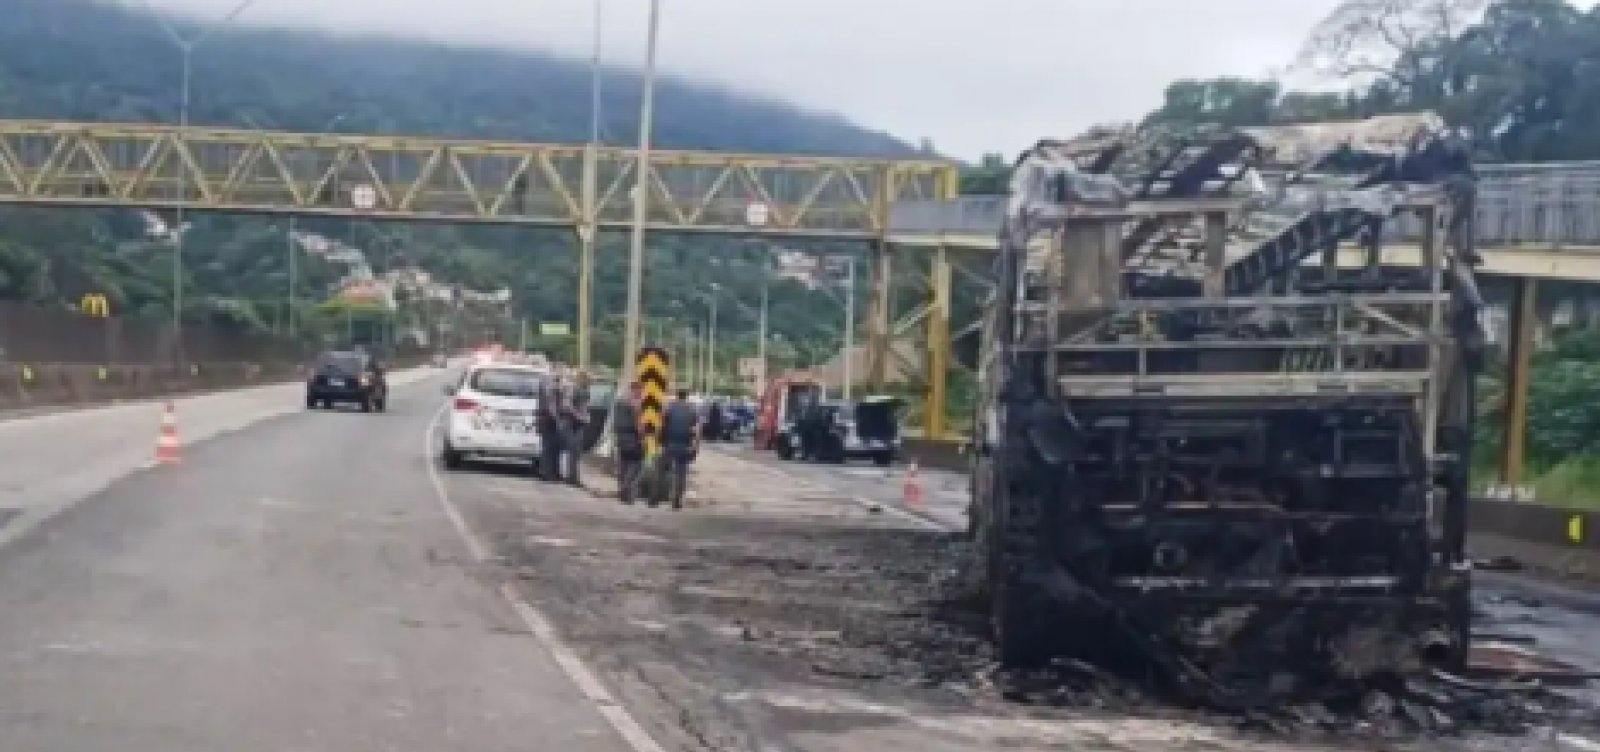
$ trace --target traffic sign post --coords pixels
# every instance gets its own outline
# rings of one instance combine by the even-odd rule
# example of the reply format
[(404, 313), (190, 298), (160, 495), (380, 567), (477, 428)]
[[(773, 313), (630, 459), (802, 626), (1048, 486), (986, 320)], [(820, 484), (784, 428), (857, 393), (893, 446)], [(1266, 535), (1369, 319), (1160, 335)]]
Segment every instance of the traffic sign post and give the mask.
[(364, 211), (374, 209), (377, 202), (377, 193), (375, 188), (368, 184), (360, 184), (353, 187), (351, 191), (351, 201), (354, 208)]
[(746, 208), (746, 220), (747, 224), (753, 227), (762, 227), (766, 225), (770, 218), (770, 209), (767, 204), (760, 202), (750, 202)]
[(636, 361), (636, 372), (642, 387), (641, 418), (645, 434), (643, 438), (647, 457), (653, 457), (659, 452), (661, 431), (667, 397), (670, 385), (670, 357), (665, 349), (652, 346), (641, 348)]
[(635, 372), (642, 388), (640, 419), (644, 434), (645, 457), (639, 479), (639, 494), (654, 503), (660, 500), (664, 494), (667, 476), (665, 464), (661, 460), (661, 438), (666, 402), (670, 386), (670, 356), (664, 348), (649, 346), (641, 349), (637, 356)]

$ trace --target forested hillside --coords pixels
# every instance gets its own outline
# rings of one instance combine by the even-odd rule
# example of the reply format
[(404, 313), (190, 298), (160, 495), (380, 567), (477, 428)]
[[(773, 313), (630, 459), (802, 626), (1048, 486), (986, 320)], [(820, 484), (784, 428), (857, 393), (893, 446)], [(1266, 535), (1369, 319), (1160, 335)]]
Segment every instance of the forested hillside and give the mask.
[[(423, 134), (577, 142), (588, 139), (590, 74), (587, 64), (548, 56), (390, 40), (351, 38), (237, 26), (209, 40), (195, 55), (191, 121), (198, 124), (318, 131), (332, 123), (345, 132)], [(7, 0), (0, 26), (0, 117), (175, 123), (179, 109), (181, 57), (157, 21), (144, 10), (96, 0)], [(64, 304), (91, 290), (107, 292), (117, 309), (155, 315), (171, 312), (170, 248), (142, 241), (126, 212), (24, 211), (0, 210), (0, 297)], [(574, 310), (576, 252), (570, 234), (505, 228), (377, 225), (331, 220), (303, 220), (301, 227), (360, 244), (379, 267), (415, 260), (447, 280), (483, 289), (510, 286), (522, 312), (534, 320), (570, 321)], [(657, 85), (656, 141), (666, 147), (866, 155), (904, 155), (916, 151), (905, 143), (833, 116), (804, 112), (788, 105), (668, 78)], [(247, 327), (271, 327), (284, 303), (288, 280), (283, 219), (205, 217), (187, 240), (185, 284), (186, 316), (225, 319)], [(711, 279), (719, 280), (732, 296), (754, 304), (763, 270), (757, 248), (715, 240), (659, 236), (653, 240), (649, 298), (655, 319), (672, 326), (705, 320)], [(843, 313), (827, 296), (788, 284), (773, 289), (776, 337), (814, 359), (836, 346)], [(604, 75), (603, 134), (625, 144), (635, 138), (640, 78), (625, 71), (609, 71)], [(609, 319), (624, 302), (622, 238), (607, 238), (599, 264), (597, 313)], [(312, 264), (302, 272), (305, 298), (325, 294), (337, 271)], [(754, 332), (754, 319), (724, 302), (726, 342)], [(617, 337), (603, 335), (597, 344), (607, 348)]]
[[(1351, 119), (1396, 112), (1434, 111), (1470, 135), (1482, 161), (1525, 162), (1600, 159), (1600, 4), (1582, 11), (1567, 0), (1344, 0), (1320, 25), (1308, 31), (1301, 53), (1291, 63), (1296, 74), (1312, 74), (1325, 87), (1310, 91), (1287, 88), (1278, 80), (1230, 77), (1177, 80), (1166, 87), (1160, 106), (1137, 120), (1149, 125), (1256, 125)], [(1003, 192), (1007, 155), (994, 154), (962, 184), (966, 192)]]

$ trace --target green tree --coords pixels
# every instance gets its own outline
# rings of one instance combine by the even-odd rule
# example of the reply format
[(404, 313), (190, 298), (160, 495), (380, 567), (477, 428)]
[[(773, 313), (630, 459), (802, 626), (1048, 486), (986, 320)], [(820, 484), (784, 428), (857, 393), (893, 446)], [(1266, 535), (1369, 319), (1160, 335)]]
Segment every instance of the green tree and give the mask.
[(1162, 106), (1146, 117), (1146, 124), (1181, 125), (1211, 125), (1234, 126), (1263, 124), (1272, 121), (1279, 94), (1279, 86), (1274, 82), (1225, 77), (1206, 80), (1187, 79), (1174, 82), (1165, 89)]

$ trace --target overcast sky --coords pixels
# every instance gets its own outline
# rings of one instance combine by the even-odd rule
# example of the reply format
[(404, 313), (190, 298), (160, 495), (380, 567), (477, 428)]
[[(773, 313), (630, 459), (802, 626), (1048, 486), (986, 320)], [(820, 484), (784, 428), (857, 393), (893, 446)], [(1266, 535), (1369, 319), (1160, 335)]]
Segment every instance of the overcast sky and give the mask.
[[(1264, 76), (1289, 62), (1309, 28), (1338, 0), (663, 0), (659, 62), (664, 71), (775, 96), (809, 108), (829, 111), (912, 140), (926, 136), (944, 153), (968, 159), (987, 151), (1014, 152), (1040, 137), (1070, 135), (1093, 123), (1137, 118), (1158, 103), (1164, 85), (1175, 78), (1225, 75)], [(545, 50), (588, 58), (595, 0), (258, 0), (241, 17), (239, 23), (286, 25)], [(638, 67), (644, 59), (648, 0), (603, 0), (603, 59), (610, 65)], [(147, 0), (158, 7), (177, 8), (215, 19), (239, 0)]]

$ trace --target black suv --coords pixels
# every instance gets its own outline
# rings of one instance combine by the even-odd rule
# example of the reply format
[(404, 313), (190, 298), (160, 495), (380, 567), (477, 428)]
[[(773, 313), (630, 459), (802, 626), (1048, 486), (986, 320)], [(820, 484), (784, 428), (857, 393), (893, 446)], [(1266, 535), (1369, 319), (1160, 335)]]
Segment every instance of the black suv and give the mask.
[(319, 356), (308, 378), (306, 386), (306, 405), (309, 410), (319, 407), (330, 408), (337, 403), (358, 404), (364, 412), (385, 411), (387, 399), (387, 384), (383, 368), (371, 354), (361, 351), (329, 351)]
[(868, 396), (858, 402), (827, 401), (808, 407), (796, 421), (778, 436), (775, 446), (780, 459), (800, 458), (830, 462), (841, 462), (855, 458), (869, 458), (880, 466), (891, 465), (897, 457), (901, 446), (898, 414), (904, 403), (898, 396)]

